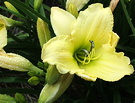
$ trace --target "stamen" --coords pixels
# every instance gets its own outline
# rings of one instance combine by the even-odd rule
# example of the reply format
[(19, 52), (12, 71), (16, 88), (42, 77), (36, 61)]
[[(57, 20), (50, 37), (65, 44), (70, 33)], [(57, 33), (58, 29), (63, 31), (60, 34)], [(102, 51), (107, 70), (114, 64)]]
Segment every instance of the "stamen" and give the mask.
[(77, 53), (75, 53), (75, 57), (77, 60), (78, 61), (83, 64), (85, 62), (81, 60), (80, 60), (77, 55)]
[(84, 57), (84, 60), (82, 64), (84, 65), (85, 64), (89, 64), (90, 62), (90, 58), (91, 60), (90, 55), (89, 53), (88, 57)]
[(85, 64), (89, 64), (91, 59), (92, 61), (93, 59), (93, 58), (95, 55), (95, 47), (94, 49), (95, 45), (94, 47), (94, 42), (90, 40), (89, 40), (91, 44), (90, 51), (89, 51), (85, 49), (81, 49), (85, 52), (80, 51), (80, 52), (75, 53), (75, 58), (76, 58), (78, 62), (82, 63), (84, 65)]

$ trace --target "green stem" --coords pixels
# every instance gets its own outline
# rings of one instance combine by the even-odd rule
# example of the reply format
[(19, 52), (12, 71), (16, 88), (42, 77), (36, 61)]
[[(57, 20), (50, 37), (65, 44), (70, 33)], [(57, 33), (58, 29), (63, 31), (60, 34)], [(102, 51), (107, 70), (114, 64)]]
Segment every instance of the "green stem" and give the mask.
[(131, 29), (133, 33), (134, 35), (135, 33), (135, 29), (131, 21), (131, 19), (126, 8), (126, 6), (123, 0), (120, 0), (123, 10), (125, 14), (127, 20)]

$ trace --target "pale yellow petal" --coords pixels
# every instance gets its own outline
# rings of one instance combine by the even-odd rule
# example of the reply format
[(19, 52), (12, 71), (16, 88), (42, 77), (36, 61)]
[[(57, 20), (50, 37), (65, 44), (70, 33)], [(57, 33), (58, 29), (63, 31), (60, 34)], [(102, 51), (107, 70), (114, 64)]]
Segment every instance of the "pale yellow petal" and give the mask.
[[(78, 73), (81, 74), (86, 75), (92, 77), (96, 77), (102, 79), (106, 81), (116, 81), (120, 79), (126, 75), (129, 75), (133, 73), (134, 71), (133, 67), (134, 66), (130, 65), (130, 59), (128, 57), (124, 56), (124, 53), (123, 52), (117, 53), (113, 50), (115, 49), (113, 48), (109, 45), (105, 45), (103, 46), (104, 50), (105, 51), (103, 51), (101, 56), (96, 60), (91, 61), (88, 65), (80, 65), (80, 68), (85, 70), (85, 72), (83, 73)], [(85, 77), (84, 79), (86, 79)]]
[[(95, 45), (95, 48), (98, 48), (102, 46), (102, 44), (109, 43), (110, 36), (109, 33), (110, 32), (112, 31), (113, 23), (113, 16), (109, 7), (107, 8), (103, 8), (103, 5), (98, 3), (97, 4), (93, 4), (88, 7), (85, 11), (81, 11), (78, 17), (76, 22), (74, 23), (72, 32), (71, 33), (73, 37), (74, 41), (74, 45), (77, 46), (74, 48), (78, 49), (78, 48), (80, 49), (90, 47), (90, 43), (89, 40), (93, 41)], [(81, 47), (81, 48), (78, 47), (82, 46)]]
[(76, 19), (73, 15), (66, 11), (57, 7), (52, 7), (51, 10), (51, 22), (55, 35), (69, 35), (71, 32), (71, 26), (72, 24)]
[(57, 68), (60, 73), (64, 74), (68, 72), (71, 74), (75, 74), (73, 73), (81, 71), (79, 67), (76, 60), (75, 60), (73, 56), (74, 56), (74, 47), (72, 43), (72, 41), (70, 37), (63, 35), (59, 35), (61, 36), (57, 36), (48, 41), (46, 44), (45, 43), (42, 50), (42, 54), (41, 57), (44, 63), (45, 62), (46, 62), (50, 64), (51, 65), (56, 65)]
[(77, 72), (79, 73), (76, 73), (78, 76), (88, 81), (96, 81), (97, 77), (93, 77), (83, 73)]
[(5, 26), (4, 25), (0, 25), (0, 50), (5, 46), (7, 45), (7, 31)]
[(110, 32), (111, 37), (110, 41), (110, 45), (114, 48), (116, 47), (120, 37), (115, 33), (114, 32)]
[(78, 11), (84, 7), (89, 1), (90, 0), (67, 0), (66, 5), (66, 9), (68, 9), (69, 4), (74, 4), (77, 8)]

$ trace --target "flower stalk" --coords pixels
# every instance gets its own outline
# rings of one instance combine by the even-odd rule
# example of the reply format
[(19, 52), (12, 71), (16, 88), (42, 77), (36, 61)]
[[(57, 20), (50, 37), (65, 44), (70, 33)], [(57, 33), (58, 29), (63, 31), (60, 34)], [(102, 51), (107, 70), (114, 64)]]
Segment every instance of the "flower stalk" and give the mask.
[(47, 68), (46, 78), (46, 82), (49, 84), (53, 84), (59, 79), (61, 75), (58, 71), (55, 65), (49, 65), (48, 70)]

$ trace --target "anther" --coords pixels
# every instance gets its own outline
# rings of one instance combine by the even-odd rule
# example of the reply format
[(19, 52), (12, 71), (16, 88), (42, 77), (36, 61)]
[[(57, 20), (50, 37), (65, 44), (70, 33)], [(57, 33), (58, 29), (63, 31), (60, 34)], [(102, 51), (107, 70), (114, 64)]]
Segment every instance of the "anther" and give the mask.
[(85, 57), (89, 57), (88, 56), (90, 52), (88, 50), (84, 49), (83, 50), (85, 53)]

